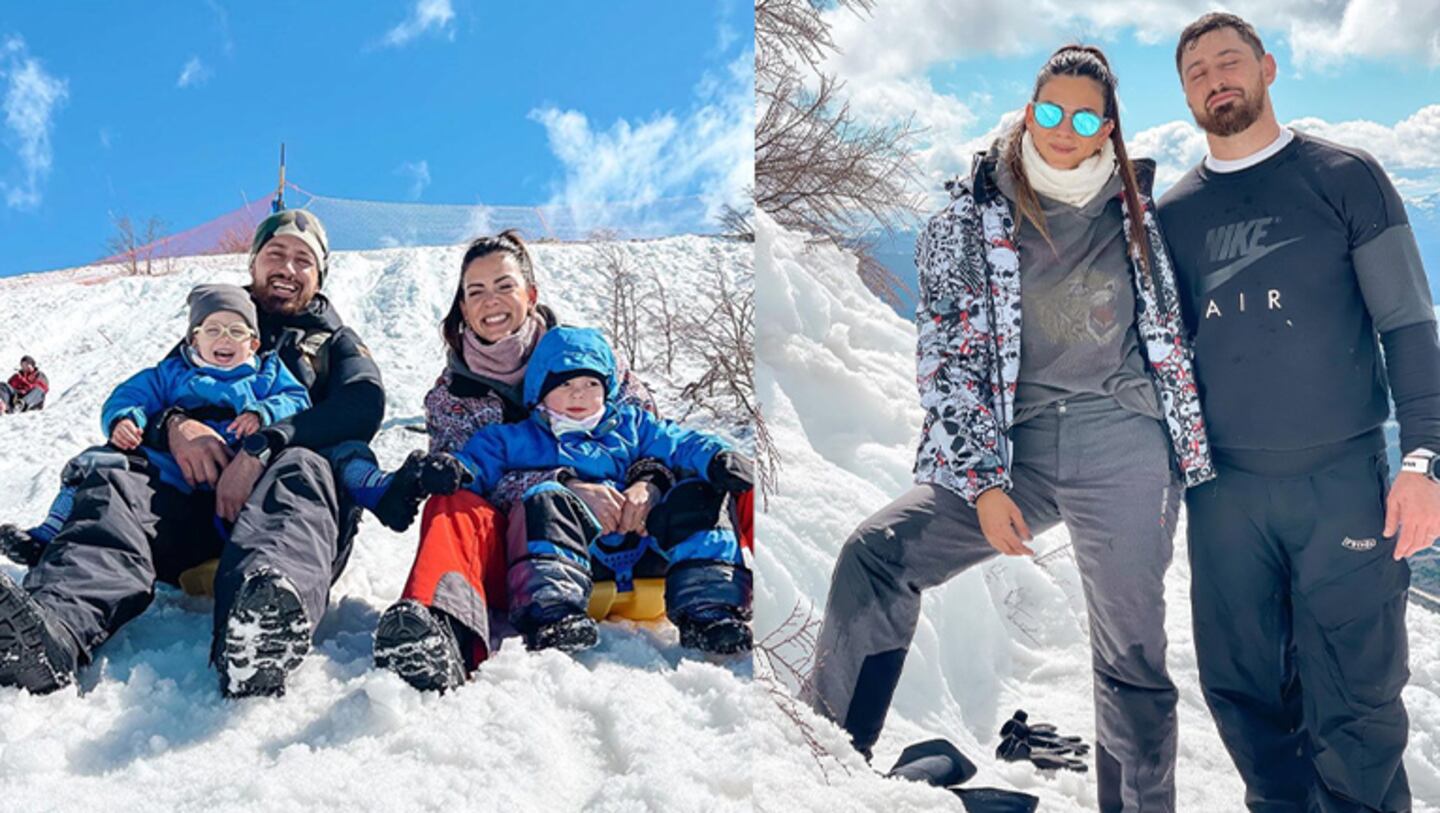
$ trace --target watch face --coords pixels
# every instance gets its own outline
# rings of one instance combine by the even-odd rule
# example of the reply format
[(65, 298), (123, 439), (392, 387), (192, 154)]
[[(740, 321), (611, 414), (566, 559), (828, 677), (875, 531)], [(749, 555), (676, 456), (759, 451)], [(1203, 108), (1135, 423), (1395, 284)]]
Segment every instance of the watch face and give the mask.
[(257, 433), (246, 437), (241, 446), (242, 450), (247, 453), (257, 457), (261, 455), (269, 449), (268, 439), (262, 434)]

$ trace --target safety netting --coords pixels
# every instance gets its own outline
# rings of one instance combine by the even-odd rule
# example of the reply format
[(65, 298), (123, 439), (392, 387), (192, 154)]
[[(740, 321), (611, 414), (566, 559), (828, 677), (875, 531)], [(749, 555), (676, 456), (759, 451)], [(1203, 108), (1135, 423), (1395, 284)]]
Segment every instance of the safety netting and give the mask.
[[(604, 236), (616, 239), (654, 238), (679, 234), (708, 234), (719, 230), (706, 199), (699, 196), (662, 198), (643, 202), (607, 202), (591, 204), (550, 204), (535, 206), (512, 206), (477, 204), (441, 204), (363, 200), (313, 194), (292, 183), (286, 183), (285, 207), (311, 210), (324, 223), (333, 251), (463, 243), (477, 236), (514, 228), (531, 240), (579, 241)], [(137, 248), (133, 255), (151, 259), (246, 252), (255, 226), (273, 210), (271, 201), (256, 201), (198, 225)], [(130, 252), (101, 259), (100, 263), (126, 262)]]

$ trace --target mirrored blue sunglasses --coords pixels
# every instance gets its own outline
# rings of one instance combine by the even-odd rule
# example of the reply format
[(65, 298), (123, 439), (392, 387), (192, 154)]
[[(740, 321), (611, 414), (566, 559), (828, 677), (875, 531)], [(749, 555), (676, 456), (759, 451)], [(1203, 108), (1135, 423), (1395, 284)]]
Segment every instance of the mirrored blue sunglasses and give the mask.
[[(1081, 109), (1072, 113), (1070, 119), (1073, 130), (1082, 137), (1089, 137), (1095, 135), (1099, 130), (1104, 120), (1100, 115), (1088, 109)], [(1039, 102), (1034, 104), (1033, 110), (1036, 122), (1043, 128), (1052, 129), (1058, 126), (1064, 118), (1064, 109), (1053, 102)]]

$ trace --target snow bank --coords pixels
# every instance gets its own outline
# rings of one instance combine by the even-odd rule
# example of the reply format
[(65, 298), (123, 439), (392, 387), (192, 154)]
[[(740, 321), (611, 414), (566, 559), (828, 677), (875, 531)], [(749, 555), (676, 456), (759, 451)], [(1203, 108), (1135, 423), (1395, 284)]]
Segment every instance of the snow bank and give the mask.
[[(393, 534), (371, 519), (363, 525), (349, 566), (335, 588), (313, 652), (293, 676), (285, 698), (225, 702), (207, 662), (211, 604), (162, 587), (150, 609), (100, 650), (96, 663), (81, 672), (80, 687), (42, 697), (0, 688), (0, 809), (9, 810), (475, 810), (750, 810), (751, 719), (763, 705), (751, 685), (749, 658), (703, 661), (681, 648), (669, 625), (605, 624), (598, 647), (573, 659), (556, 653), (533, 655), (509, 641), (467, 686), (444, 696), (419, 695), (392, 675), (372, 669), (371, 636), (379, 615), (398, 595), (414, 554), (415, 534)], [(185, 293), (200, 281), (246, 281), (243, 256), (180, 260), (173, 276), (92, 281), (76, 272), (20, 278), (0, 288), (0, 364), (10, 365), (24, 352), (37, 357), (53, 383), (50, 404), (43, 412), (0, 418), (0, 521), (34, 523), (42, 517), (67, 457), (100, 439), (99, 407), (112, 388), (136, 369), (161, 358), (185, 329)], [(423, 425), (421, 400), (443, 365), (437, 326), (449, 305), (463, 246), (338, 253), (325, 289), (347, 322), (363, 336), (383, 370), (389, 398), (385, 425), (375, 445), (383, 465), (394, 465), (425, 440), (404, 427)], [(699, 303), (717, 266), (741, 286), (750, 286), (751, 245), (715, 238), (681, 237), (619, 244), (642, 275), (657, 270), (680, 303)], [(534, 247), (542, 298), (573, 324), (600, 324), (598, 261), (590, 244), (541, 244)], [(695, 374), (696, 359), (681, 358), (672, 377), (644, 371), (669, 415), (679, 410), (678, 387)], [(6, 564), (5, 573), (18, 580), (24, 569)]]
[[(777, 629), (795, 606), (821, 613), (837, 551), (858, 523), (908, 487), (921, 418), (914, 386), (914, 328), (866, 291), (856, 275), (853, 257), (786, 232), (761, 214), (756, 245), (757, 323), (757, 382), (766, 420), (784, 459), (779, 491), (757, 521), (757, 637)], [(1094, 775), (1064, 774), (1048, 779), (1027, 766), (993, 760), (999, 726), (1017, 707), (1094, 741), (1088, 632), (1079, 578), (1063, 526), (1037, 538), (1035, 548), (1045, 563), (1001, 559), (962, 575), (925, 597), (921, 621), (873, 764), (888, 769), (904, 745), (933, 736), (947, 736), (982, 767), (972, 784), (1017, 788), (1041, 796), (1043, 811), (1096, 809)], [(775, 810), (957, 810), (952, 795), (881, 779), (850, 752), (842, 731), (793, 704), (771, 703), (756, 741), (784, 743), (783, 757), (756, 767), (757, 799), (786, 799)], [(1242, 810), (1243, 788), (1219, 740), (1200, 693), (1190, 630), (1189, 577), (1182, 516), (1174, 563), (1167, 576), (1169, 669), (1180, 690), (1179, 809), (1187, 811)], [(1405, 694), (1413, 725), (1407, 764), (1419, 810), (1437, 810), (1440, 793), (1440, 617), (1411, 608), (1411, 683)], [(833, 756), (815, 758), (784, 709), (799, 717)]]

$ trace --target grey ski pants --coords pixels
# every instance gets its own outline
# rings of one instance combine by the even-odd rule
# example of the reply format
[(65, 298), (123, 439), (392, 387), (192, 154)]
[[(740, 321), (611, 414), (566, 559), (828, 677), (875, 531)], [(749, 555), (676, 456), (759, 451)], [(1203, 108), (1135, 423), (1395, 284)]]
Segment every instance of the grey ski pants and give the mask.
[[(1174, 811), (1177, 692), (1166, 671), (1163, 576), (1169, 564), (1181, 490), (1170, 469), (1168, 440), (1159, 421), (1127, 411), (1106, 397), (1058, 403), (1011, 431), (1015, 450), (1012, 496), (1034, 534), (1064, 521), (1072, 538), (1089, 611), (1096, 715), (1096, 757), (1101, 811)], [(820, 713), (846, 727), (858, 749), (866, 753), (877, 740), (918, 621), (923, 591), (997, 555), (980, 530), (977, 513), (957, 495), (933, 485), (917, 485), (861, 524), (842, 548), (834, 571), (813, 673), (802, 694)], [(964, 629), (960, 619), (953, 619), (951, 629)]]

